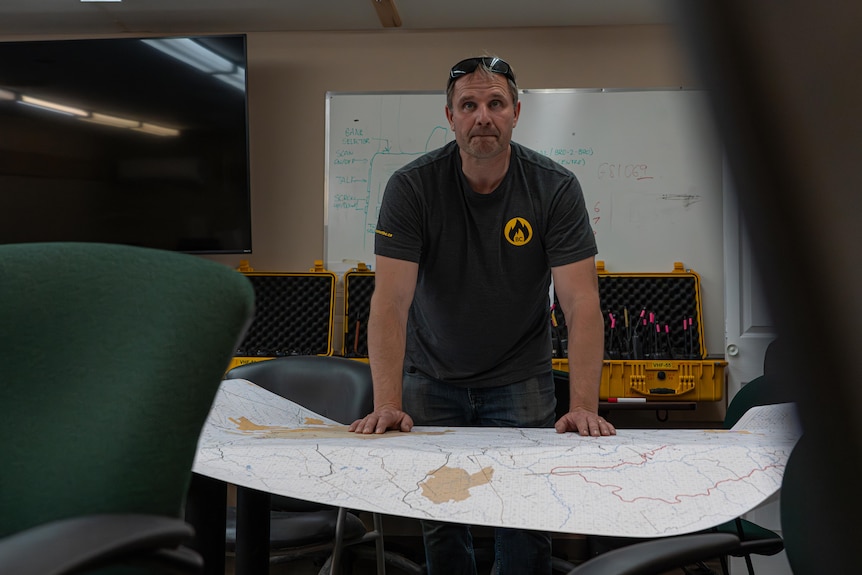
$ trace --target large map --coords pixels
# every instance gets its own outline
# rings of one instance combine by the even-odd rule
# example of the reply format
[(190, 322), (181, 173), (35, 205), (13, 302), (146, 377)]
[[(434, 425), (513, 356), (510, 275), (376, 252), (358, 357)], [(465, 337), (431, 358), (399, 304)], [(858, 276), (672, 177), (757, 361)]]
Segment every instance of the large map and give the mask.
[(786, 460), (800, 434), (792, 404), (754, 408), (731, 430), (619, 430), (616, 436), (593, 438), (546, 429), (416, 427), (410, 433), (390, 432), (380, 435), (360, 435), (244, 380), (225, 380), (221, 386), (200, 439), (193, 471), (233, 484), (327, 504), (406, 517), (585, 534), (649, 537), (681, 534), (704, 529), (734, 518), (761, 504), (779, 490)]

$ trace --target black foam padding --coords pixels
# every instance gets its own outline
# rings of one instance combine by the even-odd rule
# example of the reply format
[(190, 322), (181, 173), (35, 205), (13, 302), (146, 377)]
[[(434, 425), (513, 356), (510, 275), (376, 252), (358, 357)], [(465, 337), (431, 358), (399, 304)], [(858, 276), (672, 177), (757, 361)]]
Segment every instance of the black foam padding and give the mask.
[(249, 275), (255, 294), (255, 313), (253, 321), (235, 355), (250, 357), (275, 357), (293, 355), (325, 355), (330, 353), (333, 305), (334, 277), (329, 274), (307, 275)]
[[(702, 342), (700, 338), (700, 310), (697, 280), (695, 276), (621, 276), (599, 275), (598, 280), (600, 303), (604, 319), (604, 330), (606, 359), (700, 359), (704, 355)], [(637, 332), (643, 347), (647, 342), (646, 335), (655, 331), (655, 324), (649, 325), (649, 313), (654, 313), (655, 321), (662, 328), (658, 340), (660, 344), (658, 353), (652, 353), (644, 347), (644, 356), (636, 357), (632, 354), (631, 339), (637, 321), (642, 325)], [(565, 326), (565, 317), (557, 301), (554, 312), (555, 318), (560, 326)], [(688, 340), (683, 325), (683, 319), (692, 319)], [(615, 317), (616, 331), (612, 333), (609, 313)], [(643, 325), (640, 316), (642, 309), (648, 322), (646, 330)], [(625, 309), (628, 309), (629, 331), (625, 331)], [(616, 349), (618, 357), (608, 355), (609, 349)], [(670, 328), (666, 335), (665, 324)], [(562, 327), (556, 332), (565, 333)]]
[(671, 348), (677, 350), (677, 356), (686, 348), (686, 335), (683, 329), (683, 320), (691, 318), (693, 322), (692, 342), (690, 355), (700, 357), (702, 348), (700, 338), (700, 314), (698, 296), (697, 281), (694, 276), (671, 277), (657, 276), (605, 276), (599, 275), (599, 295), (605, 322), (605, 338), (607, 342), (611, 336), (611, 324), (608, 313), (612, 313), (616, 319), (617, 329), (623, 328), (625, 309), (628, 309), (629, 323), (632, 328), (639, 319), (641, 311), (645, 309), (645, 316), (648, 321), (650, 312), (654, 313), (656, 323), (660, 324), (662, 335), (665, 331), (665, 325), (669, 326), (669, 336)]
[(368, 357), (367, 330), (371, 297), (374, 291), (375, 279), (373, 274), (345, 274), (345, 324), (344, 328), (345, 334), (345, 356), (350, 357)]

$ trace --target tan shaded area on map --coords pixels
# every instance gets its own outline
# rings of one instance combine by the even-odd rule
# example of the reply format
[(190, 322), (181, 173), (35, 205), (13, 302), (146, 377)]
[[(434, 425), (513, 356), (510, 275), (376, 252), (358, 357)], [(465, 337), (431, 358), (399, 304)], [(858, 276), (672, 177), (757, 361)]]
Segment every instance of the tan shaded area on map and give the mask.
[(392, 437), (400, 435), (441, 435), (450, 431), (428, 432), (412, 432), (388, 431), (383, 434), (365, 434), (349, 432), (347, 425), (333, 424), (326, 424), (320, 419), (308, 417), (304, 419), (304, 424), (320, 427), (311, 427), (295, 428), (280, 426), (260, 425), (243, 416), (238, 418), (229, 418), (229, 420), (237, 426), (237, 430), (243, 433), (247, 433), (266, 438), (291, 438), (302, 439), (343, 438), (374, 439)]
[(462, 501), (470, 497), (469, 489), (490, 483), (494, 471), (492, 467), (486, 467), (472, 475), (463, 469), (444, 466), (432, 473), (430, 478), (421, 483), (422, 495), (426, 498), (437, 504), (449, 501)]

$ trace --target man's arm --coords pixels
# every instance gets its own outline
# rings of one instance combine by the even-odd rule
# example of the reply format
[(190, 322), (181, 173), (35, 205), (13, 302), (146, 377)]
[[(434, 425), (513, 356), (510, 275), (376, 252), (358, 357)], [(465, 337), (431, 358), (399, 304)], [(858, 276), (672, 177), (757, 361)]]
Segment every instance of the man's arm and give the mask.
[(555, 291), (567, 323), (570, 398), (569, 411), (555, 425), (557, 432), (577, 431), (582, 435), (611, 435), (616, 433), (613, 425), (598, 416), (598, 406), (604, 345), (604, 328), (598, 292), (598, 283), (594, 258), (591, 257), (574, 263), (552, 268)]
[(418, 272), (418, 264), (412, 262), (376, 255), (375, 287), (371, 300), (368, 329), (369, 360), (372, 372), (374, 389), (374, 412), (350, 425), (349, 430), (361, 433), (384, 433), (387, 429), (410, 430), (413, 425), (412, 418), (402, 410), (402, 378), (405, 349), (407, 317), (414, 295)]

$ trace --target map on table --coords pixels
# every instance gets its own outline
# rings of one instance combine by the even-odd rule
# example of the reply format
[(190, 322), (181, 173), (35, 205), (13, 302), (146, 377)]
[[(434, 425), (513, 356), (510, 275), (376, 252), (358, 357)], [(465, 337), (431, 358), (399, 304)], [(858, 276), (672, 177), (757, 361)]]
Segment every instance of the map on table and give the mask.
[(347, 508), (413, 518), (583, 534), (652, 537), (694, 532), (728, 521), (758, 506), (779, 490), (786, 461), (801, 432), (792, 403), (752, 408), (732, 430), (619, 430), (614, 437), (583, 437), (575, 433), (558, 434), (552, 429), (415, 427), (410, 433), (390, 432), (379, 435), (360, 435), (245, 380), (223, 381), (201, 436), (193, 470), (199, 474), (249, 488)]

